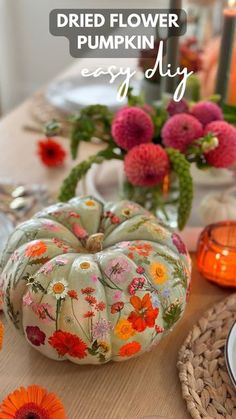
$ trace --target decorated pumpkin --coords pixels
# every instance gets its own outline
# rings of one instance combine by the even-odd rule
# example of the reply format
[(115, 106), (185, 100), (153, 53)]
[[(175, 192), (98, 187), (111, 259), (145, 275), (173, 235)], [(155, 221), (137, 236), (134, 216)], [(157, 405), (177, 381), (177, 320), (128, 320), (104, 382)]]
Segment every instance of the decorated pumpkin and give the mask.
[(47, 357), (58, 360), (68, 359), (76, 364), (99, 364), (110, 360), (121, 361), (140, 355), (158, 343), (172, 328), (182, 315), (184, 311), (190, 278), (190, 261), (186, 248), (179, 237), (160, 223), (155, 217), (137, 204), (127, 201), (104, 204), (91, 197), (73, 198), (69, 203), (58, 203), (38, 213), (30, 220), (18, 226), (10, 238), (2, 257), (3, 306), (6, 316), (25, 337), (29, 343)]

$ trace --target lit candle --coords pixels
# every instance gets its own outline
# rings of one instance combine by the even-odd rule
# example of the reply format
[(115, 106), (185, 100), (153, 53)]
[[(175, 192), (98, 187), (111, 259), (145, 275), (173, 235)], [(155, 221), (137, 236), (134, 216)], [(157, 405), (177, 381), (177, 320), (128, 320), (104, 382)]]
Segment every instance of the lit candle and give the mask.
[[(168, 39), (167, 46), (167, 65), (170, 64), (171, 66), (172, 72), (178, 68), (179, 64), (179, 36), (173, 36)], [(174, 93), (175, 90), (177, 85), (178, 77), (178, 76), (174, 77), (171, 77), (173, 78), (168, 77), (166, 83), (166, 92), (169, 93)], [(182, 0), (170, 0), (170, 13), (174, 9), (181, 9), (182, 5)]]
[(221, 95), (221, 100), (222, 102), (226, 99), (229, 82), (230, 72), (231, 63), (234, 43), (235, 36), (236, 18), (236, 13), (235, 0), (229, 0), (228, 3), (229, 7), (224, 10), (224, 21), (222, 38), (220, 52), (219, 61), (219, 65), (217, 77), (216, 88), (216, 93)]
[(207, 226), (202, 232), (199, 239), (197, 251), (197, 262), (199, 270), (206, 278), (215, 283), (222, 286), (232, 287), (236, 287), (236, 221), (224, 221), (226, 222), (221, 222)]

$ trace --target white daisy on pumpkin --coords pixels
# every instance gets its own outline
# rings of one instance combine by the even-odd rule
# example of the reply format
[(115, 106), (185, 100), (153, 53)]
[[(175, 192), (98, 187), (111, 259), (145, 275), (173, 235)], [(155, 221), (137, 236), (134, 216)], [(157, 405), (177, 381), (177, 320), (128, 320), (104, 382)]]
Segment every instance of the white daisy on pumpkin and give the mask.
[(77, 272), (79, 272), (80, 274), (87, 273), (85, 274), (92, 273), (90, 274), (94, 273), (95, 265), (92, 261), (85, 259), (80, 259), (80, 260), (76, 262), (76, 266), (75, 267)]
[(68, 282), (63, 278), (61, 279), (56, 279), (50, 283), (47, 293), (50, 294), (51, 294), (58, 300), (66, 297), (68, 290)]

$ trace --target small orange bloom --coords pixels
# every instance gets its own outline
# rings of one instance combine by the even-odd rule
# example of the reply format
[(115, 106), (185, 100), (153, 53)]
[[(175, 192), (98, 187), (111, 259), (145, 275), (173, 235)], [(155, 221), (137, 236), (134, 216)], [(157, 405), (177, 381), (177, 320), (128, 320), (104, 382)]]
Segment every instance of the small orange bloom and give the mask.
[(137, 252), (140, 256), (144, 256), (145, 257), (149, 256), (150, 252), (153, 250), (152, 246), (148, 243), (138, 243), (129, 247), (129, 250)]
[(0, 351), (2, 349), (2, 345), (4, 332), (4, 327), (1, 321), (0, 322)]
[(35, 257), (40, 256), (46, 252), (47, 250), (47, 245), (42, 241), (36, 241), (32, 244), (28, 245), (25, 251), (25, 255), (28, 257)]
[(68, 296), (72, 299), (74, 299), (78, 300), (78, 295), (76, 291), (77, 290), (70, 290), (67, 292)]
[(122, 346), (119, 351), (119, 356), (124, 357), (128, 357), (132, 356), (137, 353), (141, 350), (141, 346), (139, 342), (134, 341), (132, 342), (131, 342)]
[(33, 385), (26, 388), (22, 387), (16, 390), (12, 393), (8, 395), (6, 399), (0, 404), (0, 418), (3, 419), (15, 418), (19, 419), (30, 418), (61, 419), (66, 419), (66, 414), (62, 402), (58, 399), (54, 393), (49, 393), (44, 389), (37, 385)]

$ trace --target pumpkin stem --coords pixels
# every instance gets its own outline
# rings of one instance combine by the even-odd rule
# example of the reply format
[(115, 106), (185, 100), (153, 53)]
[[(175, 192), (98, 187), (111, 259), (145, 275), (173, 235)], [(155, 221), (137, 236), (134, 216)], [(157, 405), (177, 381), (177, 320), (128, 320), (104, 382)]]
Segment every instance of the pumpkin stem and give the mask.
[(86, 248), (89, 252), (94, 253), (101, 251), (103, 247), (102, 245), (104, 238), (104, 234), (102, 233), (97, 233), (88, 237), (87, 241), (86, 242)]

